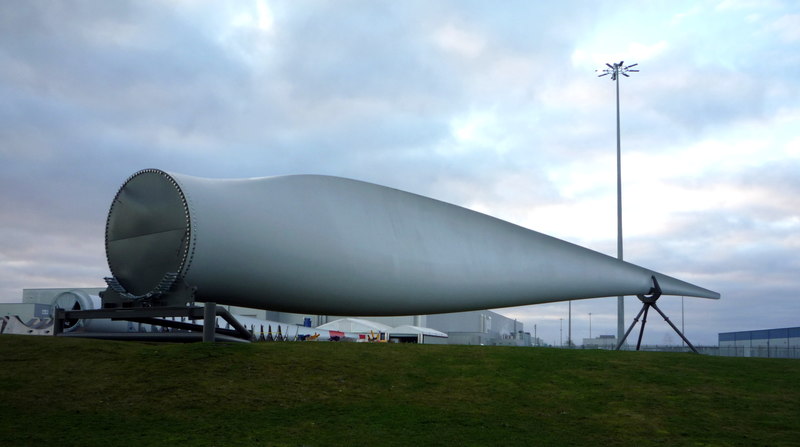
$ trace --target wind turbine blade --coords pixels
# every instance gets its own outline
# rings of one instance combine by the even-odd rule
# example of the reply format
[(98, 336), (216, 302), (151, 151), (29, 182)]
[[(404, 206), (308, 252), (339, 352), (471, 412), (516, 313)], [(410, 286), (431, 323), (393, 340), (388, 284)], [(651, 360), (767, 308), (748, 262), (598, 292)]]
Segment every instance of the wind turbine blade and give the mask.
[(180, 276), (176, 282), (190, 288), (193, 300), (287, 312), (328, 315), (413, 315), (494, 308), (608, 296), (649, 294), (655, 275), (664, 295), (720, 298), (717, 293), (586, 248), (461, 207), (387, 187), (338, 177), (303, 175), (242, 179), (205, 179), (150, 169), (133, 174), (123, 185), (112, 202), (106, 228), (106, 254), (111, 272), (125, 290), (140, 295), (158, 291), (160, 300), (169, 304), (185, 297), (157, 284), (167, 271)]

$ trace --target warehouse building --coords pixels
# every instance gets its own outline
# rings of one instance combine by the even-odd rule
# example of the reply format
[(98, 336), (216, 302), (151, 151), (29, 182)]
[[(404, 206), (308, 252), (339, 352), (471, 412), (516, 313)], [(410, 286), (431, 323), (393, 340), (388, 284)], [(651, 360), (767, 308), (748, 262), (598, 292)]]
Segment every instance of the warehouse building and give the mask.
[(719, 354), (725, 356), (760, 357), (785, 358), (800, 358), (800, 327), (757, 330), (719, 333)]

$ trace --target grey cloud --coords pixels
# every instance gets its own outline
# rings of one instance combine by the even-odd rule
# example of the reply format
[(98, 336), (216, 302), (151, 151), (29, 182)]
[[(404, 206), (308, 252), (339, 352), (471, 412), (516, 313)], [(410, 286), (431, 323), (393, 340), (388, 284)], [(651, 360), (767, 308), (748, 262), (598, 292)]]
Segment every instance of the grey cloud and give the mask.
[(758, 78), (722, 70), (702, 73), (671, 70), (673, 72), (662, 76), (680, 77), (682, 81), (678, 85), (670, 81), (665, 84), (648, 85), (652, 92), (649, 98), (653, 102), (648, 106), (666, 120), (658, 127), (672, 129), (683, 129), (694, 134), (707, 131), (709, 127), (722, 125), (727, 126), (734, 122), (755, 118), (760, 120), (766, 114), (765, 105), (766, 87)]

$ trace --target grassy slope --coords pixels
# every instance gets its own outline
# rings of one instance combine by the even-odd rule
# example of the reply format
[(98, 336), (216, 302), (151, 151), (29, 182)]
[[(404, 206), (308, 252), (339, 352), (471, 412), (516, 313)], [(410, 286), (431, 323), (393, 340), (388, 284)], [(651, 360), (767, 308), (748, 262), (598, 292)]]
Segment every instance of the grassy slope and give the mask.
[(794, 360), (723, 358), (678, 354), (485, 347), (326, 343), (212, 344), (149, 344), (44, 337), (0, 336), (0, 445), (80, 445), (84, 446), (203, 445), (421, 445), (799, 445), (800, 433), (800, 362)]

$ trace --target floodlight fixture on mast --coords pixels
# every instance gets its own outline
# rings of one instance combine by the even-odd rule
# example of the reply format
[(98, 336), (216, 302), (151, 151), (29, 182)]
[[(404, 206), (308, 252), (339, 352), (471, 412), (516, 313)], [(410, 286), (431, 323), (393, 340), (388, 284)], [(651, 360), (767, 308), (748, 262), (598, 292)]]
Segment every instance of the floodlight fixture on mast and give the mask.
[[(610, 79), (616, 83), (616, 113), (617, 147), (617, 219), (618, 223), (617, 240), (617, 259), (623, 260), (622, 214), (621, 183), (620, 115), (619, 98), (619, 83), (620, 75), (629, 77), (628, 73), (639, 72), (639, 70), (633, 68), (639, 65), (636, 63), (625, 66), (623, 60), (618, 63), (606, 63), (607, 69), (604, 69), (598, 77), (610, 75)], [(622, 340), (624, 332), (624, 296), (618, 296), (618, 331), (617, 340)]]
[(629, 77), (628, 73), (639, 72), (638, 68), (637, 70), (632, 68), (638, 66), (638, 62), (624, 67), (624, 61), (621, 61), (618, 63), (611, 64), (607, 63), (606, 64), (609, 68), (603, 70), (602, 74), (598, 75), (598, 77), (602, 77), (607, 75), (611, 75), (611, 81), (617, 81), (620, 74), (626, 77)]

